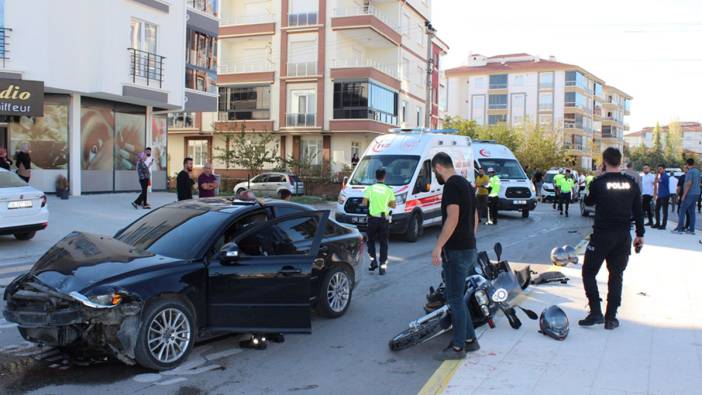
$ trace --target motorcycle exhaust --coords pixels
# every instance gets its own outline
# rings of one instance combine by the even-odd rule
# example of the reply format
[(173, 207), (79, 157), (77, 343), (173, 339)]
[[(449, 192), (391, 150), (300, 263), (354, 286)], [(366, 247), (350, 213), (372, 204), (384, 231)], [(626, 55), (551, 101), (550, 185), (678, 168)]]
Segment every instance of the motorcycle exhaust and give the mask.
[(429, 314), (426, 315), (416, 320), (409, 323), (409, 327), (413, 329), (417, 329), (424, 323), (437, 317), (439, 317), (447, 313), (448, 309), (449, 309), (448, 305), (445, 305), (440, 308), (435, 310)]

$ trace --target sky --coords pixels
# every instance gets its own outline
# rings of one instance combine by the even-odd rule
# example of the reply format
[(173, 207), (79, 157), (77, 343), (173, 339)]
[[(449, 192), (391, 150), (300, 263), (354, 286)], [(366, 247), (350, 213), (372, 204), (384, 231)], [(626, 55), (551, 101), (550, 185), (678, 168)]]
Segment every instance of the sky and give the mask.
[(489, 56), (511, 53), (528, 53), (545, 58), (555, 56), (557, 61), (578, 65), (632, 96), (631, 115), (625, 118), (633, 131), (659, 123), (666, 124), (672, 120), (687, 121), (702, 121), (702, 0), (590, 0), (583, 2), (560, 0), (502, 0), (498, 1), (472, 0), (433, 0), (432, 23), (441, 39), (451, 48), (443, 60), (442, 69), (464, 65), (470, 52)]

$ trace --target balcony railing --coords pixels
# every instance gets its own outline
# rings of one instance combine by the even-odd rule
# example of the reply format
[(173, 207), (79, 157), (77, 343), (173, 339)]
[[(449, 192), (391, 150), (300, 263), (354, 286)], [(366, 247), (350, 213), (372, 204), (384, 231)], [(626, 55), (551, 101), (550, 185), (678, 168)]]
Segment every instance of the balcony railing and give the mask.
[(205, 13), (215, 16), (219, 16), (219, 11), (217, 7), (217, 0), (186, 0), (186, 5), (192, 8)]
[(133, 48), (128, 48), (129, 54), (129, 65), (130, 75), (133, 83), (141, 83), (150, 86), (157, 86), (162, 89), (163, 85), (163, 65), (165, 57), (148, 52)]
[(270, 62), (257, 62), (255, 63), (223, 63), (219, 65), (218, 72), (220, 74), (250, 73), (259, 72), (267, 72), (274, 71), (273, 64)]
[(0, 27), (0, 61), (4, 69), (6, 66), (6, 62), (10, 60), (9, 55), (10, 50), (9, 49), (9, 38), (10, 32), (12, 32), (11, 28)]
[(263, 14), (259, 15), (233, 15), (222, 18), (221, 26), (234, 25), (241, 25), (256, 24), (271, 23), (275, 22), (275, 15), (271, 14)]
[(312, 113), (303, 114), (299, 113), (286, 113), (286, 126), (291, 127), (312, 127), (316, 126), (316, 114)]
[(396, 79), (400, 78), (398, 68), (400, 67), (396, 64), (385, 64), (376, 61), (372, 59), (360, 59), (334, 59), (332, 62), (332, 68), (362, 68), (369, 67), (374, 68)]
[(356, 16), (371, 15), (375, 17), (380, 20), (388, 26), (396, 30), (397, 30), (397, 24), (394, 22), (386, 15), (381, 12), (376, 8), (372, 6), (365, 6), (361, 7), (350, 7), (340, 8), (334, 9), (333, 13), (334, 17), (341, 17)]
[(287, 63), (287, 76), (293, 76), (293, 77), (317, 75), (318, 74), (317, 61), (313, 61), (311, 62)]
[(288, 26), (299, 26), (314, 25), (318, 24), (318, 12), (309, 12), (307, 13), (298, 13), (292, 14), (292, 13), (288, 15)]
[(563, 148), (568, 149), (580, 151), (585, 151), (586, 147), (586, 145), (581, 143), (572, 143), (568, 142), (570, 143), (564, 143)]

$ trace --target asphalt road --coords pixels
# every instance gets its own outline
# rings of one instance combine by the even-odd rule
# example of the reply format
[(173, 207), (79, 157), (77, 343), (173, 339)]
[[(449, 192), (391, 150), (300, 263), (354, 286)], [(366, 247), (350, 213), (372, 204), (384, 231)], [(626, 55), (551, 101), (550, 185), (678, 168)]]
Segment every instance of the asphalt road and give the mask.
[[(186, 364), (170, 372), (154, 373), (112, 361), (98, 361), (88, 365), (70, 360), (55, 349), (42, 348), (24, 342), (15, 326), (0, 319), (0, 393), (71, 394), (88, 392), (106, 394), (140, 393), (193, 395), (202, 394), (268, 394), (289, 393), (312, 394), (408, 394), (417, 393), (439, 365), (431, 356), (448, 343), (448, 335), (433, 340), (427, 344), (397, 353), (390, 352), (387, 346), (388, 340), (421, 314), (427, 288), (439, 282), (440, 270), (430, 264), (430, 253), (439, 228), (428, 230), (417, 243), (408, 243), (398, 240), (391, 241), (389, 274), (383, 277), (363, 271), (360, 276), (362, 280), (354, 292), (351, 307), (345, 316), (335, 320), (314, 317), (312, 335), (288, 335), (284, 344), (270, 344), (267, 350), (243, 350), (238, 347), (238, 337), (233, 335), (197, 345)], [(557, 245), (576, 244), (589, 233), (592, 219), (580, 218), (575, 205), (571, 218), (561, 217), (547, 205), (540, 205), (527, 220), (516, 214), (504, 214), (497, 226), (482, 227), (478, 236), (478, 249), (489, 249), (497, 240), (503, 244), (505, 257), (515, 264), (547, 264), (550, 249)]]

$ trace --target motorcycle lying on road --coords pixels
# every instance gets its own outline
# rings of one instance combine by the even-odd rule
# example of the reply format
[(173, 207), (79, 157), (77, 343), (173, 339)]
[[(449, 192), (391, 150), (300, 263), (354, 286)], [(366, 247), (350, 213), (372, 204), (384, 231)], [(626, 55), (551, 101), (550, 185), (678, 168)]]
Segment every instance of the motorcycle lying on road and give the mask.
[[(492, 263), (486, 251), (479, 252), (477, 260), (476, 274), (469, 275), (465, 282), (464, 302), (467, 304), (475, 329), (487, 323), (491, 329), (495, 327), (493, 318), (497, 311), (502, 311), (508, 319), (511, 327), (517, 329), (521, 326), (521, 322), (517, 316), (513, 302), (531, 282), (531, 271), (529, 266), (519, 271), (513, 271), (507, 261), (501, 259), (502, 247), (500, 243), (495, 243), (494, 250), (497, 260)], [(399, 351), (428, 341), (452, 329), (451, 311), (446, 301), (443, 282), (436, 290), (431, 286), (424, 309), (427, 314), (409, 323), (409, 327), (392, 338), (389, 343), (389, 348), (393, 351)], [(538, 319), (535, 312), (517, 306), (531, 319)]]

